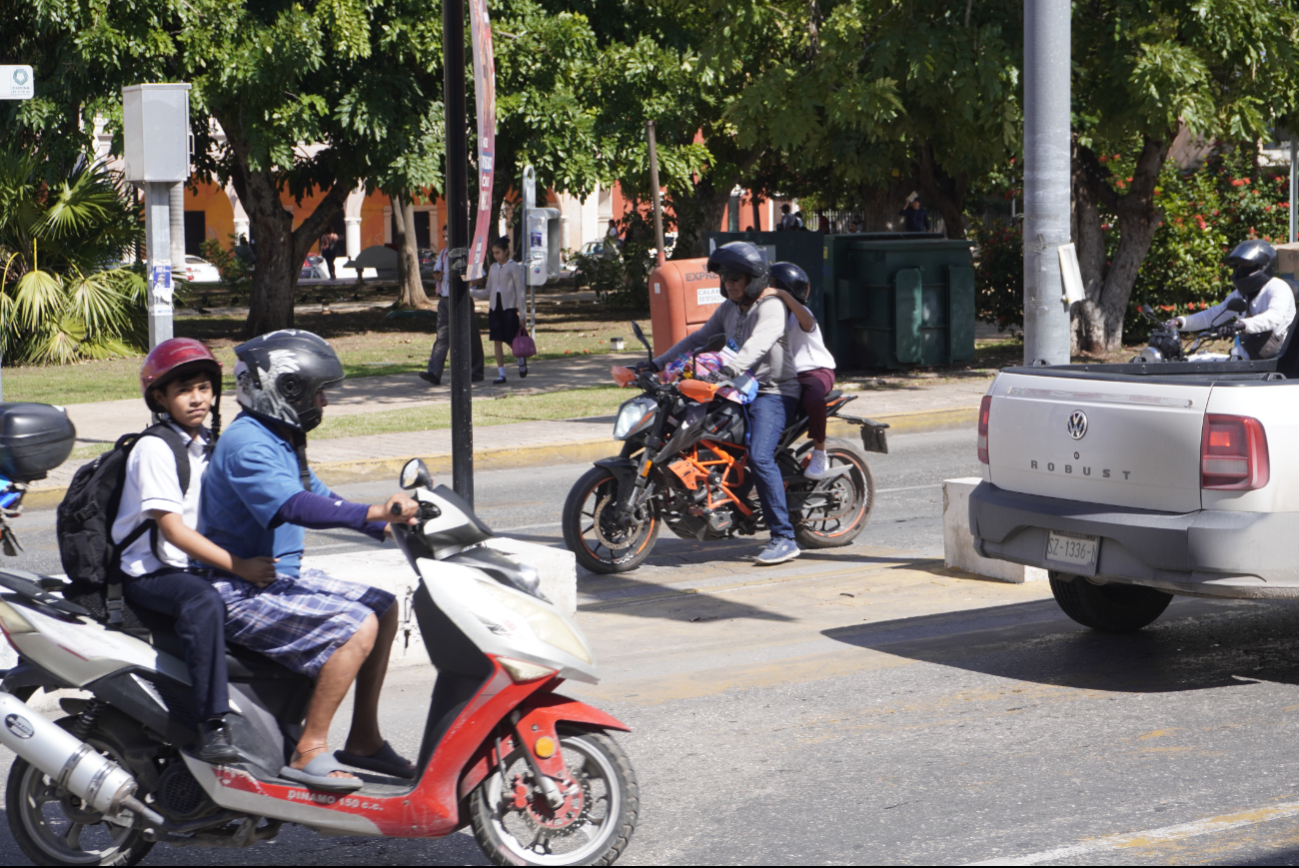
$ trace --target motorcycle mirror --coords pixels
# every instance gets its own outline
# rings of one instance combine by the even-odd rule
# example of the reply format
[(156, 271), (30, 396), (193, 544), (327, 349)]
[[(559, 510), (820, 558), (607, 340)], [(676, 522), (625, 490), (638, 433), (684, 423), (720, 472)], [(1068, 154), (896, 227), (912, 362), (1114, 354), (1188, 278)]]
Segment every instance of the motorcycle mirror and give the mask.
[(1229, 299), (1226, 304), (1227, 309), (1236, 313), (1241, 313), (1248, 310), (1248, 303), (1242, 298), (1238, 296)]
[(631, 321), (631, 327), (635, 336), (645, 347), (649, 355), (650, 361), (653, 361), (653, 351), (644, 333), (637, 322)]
[(420, 487), (431, 488), (432, 484), (432, 476), (425, 464), (419, 458), (413, 458), (404, 465), (401, 472), (399, 484), (402, 489), (409, 491)]
[(718, 352), (726, 346), (727, 342), (727, 338), (725, 334), (718, 334), (709, 339), (703, 348), (701, 352)]

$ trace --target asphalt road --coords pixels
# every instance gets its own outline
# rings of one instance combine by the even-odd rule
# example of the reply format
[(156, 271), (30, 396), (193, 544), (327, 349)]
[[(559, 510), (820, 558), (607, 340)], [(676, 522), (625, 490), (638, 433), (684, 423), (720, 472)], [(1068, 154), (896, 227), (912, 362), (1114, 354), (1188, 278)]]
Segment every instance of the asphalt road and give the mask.
[[(870, 527), (856, 545), (764, 572), (744, 563), (753, 543), (705, 550), (665, 537), (649, 566), (619, 580), (582, 576), (582, 626), (594, 643), (607, 680), (572, 691), (628, 722), (634, 732), (622, 736), (642, 786), (642, 819), (623, 864), (959, 864), (989, 861), (1005, 864), (1299, 863), (1299, 697), (1298, 603), (1216, 602), (1178, 599), (1157, 623), (1135, 635), (1113, 636), (1089, 632), (1063, 617), (1044, 588), (972, 580), (941, 567), (941, 479), (974, 472), (973, 437), (966, 431), (895, 437), (893, 454), (871, 459), (882, 494)], [(277, 840), (250, 852), (156, 849), (143, 864), (485, 864), (472, 838), (460, 833), (440, 842), (326, 837), (288, 827)], [(498, 529), (544, 541), (557, 538), (558, 502), (581, 466), (481, 475), (478, 484), (483, 517)], [(384, 716), (388, 739), (407, 756), (416, 752), (432, 676), (428, 669), (395, 670), (385, 691)], [(0, 861), (24, 862), (7, 831), (0, 831)], [(30, 558), (41, 558), (42, 533), (29, 533)], [(379, 486), (343, 492), (379, 496)], [(331, 535), (317, 546), (347, 544)]]

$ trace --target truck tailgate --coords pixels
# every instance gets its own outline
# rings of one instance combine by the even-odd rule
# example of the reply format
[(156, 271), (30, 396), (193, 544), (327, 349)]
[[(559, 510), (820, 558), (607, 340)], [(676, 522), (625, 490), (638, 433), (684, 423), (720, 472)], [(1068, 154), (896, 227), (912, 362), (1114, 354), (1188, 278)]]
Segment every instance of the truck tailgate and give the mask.
[(988, 434), (989, 481), (1005, 490), (1070, 500), (1174, 512), (1189, 512), (1201, 509), (1200, 450), (1205, 410), (1212, 387), (1208, 384), (1185, 385), (1067, 378), (1002, 372), (993, 385)]

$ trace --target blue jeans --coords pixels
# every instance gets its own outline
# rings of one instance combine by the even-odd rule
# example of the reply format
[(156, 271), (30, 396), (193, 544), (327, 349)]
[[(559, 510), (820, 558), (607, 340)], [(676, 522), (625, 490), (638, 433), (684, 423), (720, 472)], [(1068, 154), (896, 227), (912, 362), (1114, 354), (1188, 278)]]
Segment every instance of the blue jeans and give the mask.
[(775, 394), (759, 394), (747, 408), (749, 415), (749, 440), (748, 465), (753, 474), (764, 517), (772, 538), (794, 539), (795, 533), (789, 517), (783, 480), (775, 458), (776, 450), (782, 433), (795, 411), (798, 399)]

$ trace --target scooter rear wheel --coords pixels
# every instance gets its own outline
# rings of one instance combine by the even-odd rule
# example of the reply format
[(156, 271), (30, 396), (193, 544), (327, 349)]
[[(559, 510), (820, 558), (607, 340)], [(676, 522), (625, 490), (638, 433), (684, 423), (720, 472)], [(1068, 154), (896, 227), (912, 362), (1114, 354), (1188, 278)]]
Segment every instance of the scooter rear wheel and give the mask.
[[(21, 758), (15, 758), (8, 779), (6, 793), (7, 820), (13, 836), (25, 855), (35, 864), (46, 866), (134, 866), (155, 846), (144, 838), (142, 829), (105, 820), (99, 813), (87, 810), (73, 794), (57, 787), (51, 777)], [(95, 731), (85, 740), (101, 753), (124, 767), (125, 762), (118, 748)], [(67, 730), (73, 718), (66, 718), (57, 722)]]
[[(580, 796), (569, 796), (560, 812), (551, 811), (536, 787), (526, 785), (531, 778), (530, 766), (520, 750), (514, 750), (504, 758), (505, 780), (498, 770), (475, 789), (470, 798), (471, 821), (475, 837), (488, 859), (500, 866), (525, 866), (612, 865), (627, 847), (639, 816), (639, 789), (630, 761), (619, 745), (607, 734), (560, 726), (559, 731), (562, 753), (570, 775), (581, 791)], [(526, 807), (518, 807), (519, 793), (526, 793)], [(563, 810), (578, 814), (575, 819), (564, 817)]]
[(568, 495), (562, 513), (563, 537), (568, 548), (573, 551), (579, 564), (589, 571), (600, 574), (611, 574), (635, 569), (647, 558), (654, 548), (661, 525), (656, 503), (652, 500), (640, 508), (630, 527), (620, 527), (614, 517), (617, 495), (617, 481), (611, 472), (601, 467), (594, 467), (579, 478)]

